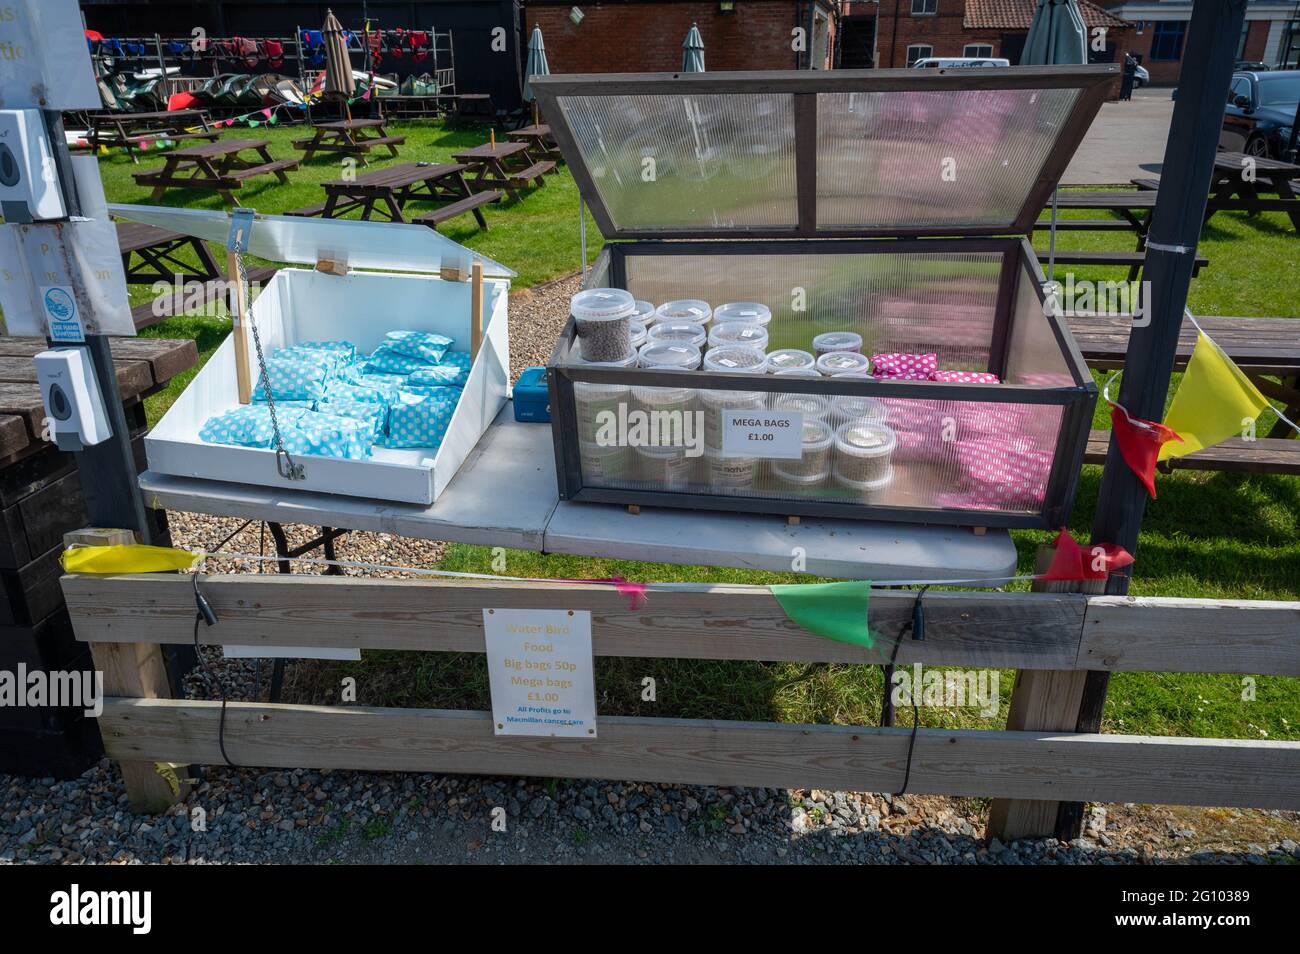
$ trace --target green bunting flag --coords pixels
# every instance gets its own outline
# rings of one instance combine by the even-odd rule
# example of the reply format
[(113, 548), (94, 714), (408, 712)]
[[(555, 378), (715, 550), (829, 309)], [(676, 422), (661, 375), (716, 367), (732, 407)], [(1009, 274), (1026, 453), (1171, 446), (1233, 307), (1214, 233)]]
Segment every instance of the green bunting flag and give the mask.
[(833, 583), (773, 585), (768, 587), (788, 617), (807, 631), (821, 637), (869, 648), (874, 642), (868, 627), (868, 608), (871, 585), (870, 581), (850, 581)]

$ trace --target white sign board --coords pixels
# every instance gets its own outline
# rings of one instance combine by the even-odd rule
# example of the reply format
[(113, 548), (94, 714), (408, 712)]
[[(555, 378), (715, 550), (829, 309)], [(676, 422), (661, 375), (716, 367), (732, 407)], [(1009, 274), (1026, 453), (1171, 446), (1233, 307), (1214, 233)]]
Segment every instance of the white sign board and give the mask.
[(97, 86), (77, 0), (5, 0), (0, 6), (0, 108), (40, 108), (54, 110), (98, 109), (103, 105)]
[(801, 459), (803, 452), (802, 442), (803, 416), (801, 412), (785, 412), (761, 410), (724, 410), (723, 415), (722, 456), (774, 459)]
[(504, 609), (483, 609), (483, 613), (495, 735), (506, 735), (591, 738), (596, 736), (594, 677), (591, 637), (591, 616), (590, 611)]

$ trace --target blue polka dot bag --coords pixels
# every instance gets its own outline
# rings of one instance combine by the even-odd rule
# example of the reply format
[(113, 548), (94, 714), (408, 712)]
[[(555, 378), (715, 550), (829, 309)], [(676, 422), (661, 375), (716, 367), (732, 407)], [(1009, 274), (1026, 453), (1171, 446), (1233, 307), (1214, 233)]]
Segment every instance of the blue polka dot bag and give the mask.
[(292, 454), (360, 460), (371, 456), (374, 439), (373, 426), (367, 421), (320, 412), (302, 412), (292, 423), (282, 425), (281, 430), (285, 449)]
[(448, 387), (433, 387), (429, 388), (409, 388), (402, 391), (397, 402), (391, 406), (389, 414), (389, 434), (381, 442), (384, 446), (397, 448), (404, 447), (423, 447), (436, 448), (440, 443), (449, 425), (461, 393), (461, 389)]
[(407, 379), (408, 385), (427, 386), (444, 386), (463, 387), (467, 382), (471, 365), (470, 355), (465, 352), (448, 352), (438, 364), (425, 366), (410, 373)]
[(372, 439), (377, 439), (385, 433), (387, 426), (389, 407), (386, 402), (369, 402), (336, 400), (328, 398), (320, 402), (317, 408), (321, 413), (363, 421), (370, 425)]
[[(276, 400), (316, 400), (324, 396), (327, 381), (332, 377), (331, 369), (334, 362), (329, 356), (320, 352), (298, 352), (282, 349), (265, 359), (266, 378), (269, 382), (270, 391)], [(266, 401), (260, 369), (256, 375), (256, 387), (252, 398), (257, 401)]]
[[(250, 404), (237, 407), (210, 418), (199, 431), (199, 438), (210, 443), (260, 448), (270, 448), (274, 432), (268, 406), (264, 404)], [(286, 407), (282, 411), (277, 405), (277, 414), (282, 432), (307, 411), (299, 408)]]
[(379, 352), (395, 351), (424, 361), (431, 364), (438, 364), (453, 343), (452, 339), (442, 335), (428, 332), (399, 330), (390, 332), (386, 335), (385, 340), (375, 350)]

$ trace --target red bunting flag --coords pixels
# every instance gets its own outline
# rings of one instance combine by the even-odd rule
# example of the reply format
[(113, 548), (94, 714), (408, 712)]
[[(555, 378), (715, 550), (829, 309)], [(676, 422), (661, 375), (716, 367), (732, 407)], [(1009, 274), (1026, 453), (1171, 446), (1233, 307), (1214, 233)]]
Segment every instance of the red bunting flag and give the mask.
[(1062, 528), (1055, 541), (1056, 552), (1047, 572), (1035, 578), (1043, 580), (1068, 581), (1091, 580), (1106, 580), (1110, 573), (1132, 564), (1135, 560), (1126, 550), (1113, 544), (1096, 544), (1089, 547), (1081, 547), (1066, 529)]
[(1112, 403), (1111, 416), (1113, 432), (1123, 460), (1140, 480), (1152, 498), (1157, 497), (1154, 480), (1155, 467), (1162, 446), (1169, 441), (1183, 442), (1181, 436), (1166, 425), (1130, 416), (1123, 407)]

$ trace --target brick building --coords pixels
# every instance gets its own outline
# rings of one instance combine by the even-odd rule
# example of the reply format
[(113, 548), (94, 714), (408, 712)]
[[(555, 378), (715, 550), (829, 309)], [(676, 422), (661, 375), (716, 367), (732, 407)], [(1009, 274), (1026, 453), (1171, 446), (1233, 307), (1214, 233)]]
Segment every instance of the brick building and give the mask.
[[(840, 67), (869, 67), (874, 49), (880, 68), (903, 68), (926, 56), (987, 56), (1008, 58), (1013, 65), (1018, 63), (1034, 10), (1036, 0), (847, 0), (840, 25)], [(1080, 0), (1080, 10), (1090, 34), (1099, 29), (1105, 30), (1103, 48), (1089, 53), (1092, 62), (1120, 62), (1129, 45), (1133, 25), (1094, 2)]]
[[(682, 59), (682, 43), (692, 24), (698, 26), (705, 46), (705, 63), (708, 70), (831, 68), (833, 64), (836, 12), (831, 0), (619, 0), (591, 3), (574, 0), (525, 0), (523, 14), (524, 35), (528, 35), (536, 24), (541, 27), (552, 72), (652, 72), (680, 70)], [(804, 51), (794, 50), (795, 28), (803, 28)]]
[[(1182, 64), (1182, 53), (1192, 6), (1191, 0), (1146, 0), (1140, 3), (1129, 0), (1096, 0), (1101, 6), (1133, 23), (1132, 48), (1151, 74), (1153, 84), (1170, 85), (1176, 83)], [(1295, 0), (1250, 0), (1242, 33), (1238, 43), (1237, 58), (1244, 61), (1261, 62), (1274, 69), (1300, 67), (1300, 3)]]

